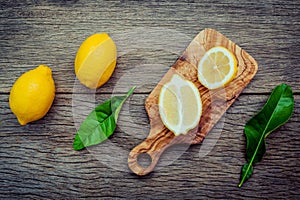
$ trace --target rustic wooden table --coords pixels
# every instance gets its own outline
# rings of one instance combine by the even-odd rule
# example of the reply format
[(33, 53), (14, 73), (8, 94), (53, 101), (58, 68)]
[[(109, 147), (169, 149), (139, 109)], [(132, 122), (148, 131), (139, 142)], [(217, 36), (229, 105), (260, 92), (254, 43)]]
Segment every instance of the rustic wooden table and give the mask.
[[(275, 0), (249, 2), (245, 0), (235, 1), (107, 1), (101, 2), (78, 0), (19, 1), (10, 0), (1, 2), (0, 21), (0, 45), (1, 49), (0, 62), (0, 138), (0, 198), (12, 198), (65, 199), (110, 197), (115, 198), (164, 198), (205, 199), (209, 198), (236, 199), (248, 198), (269, 199), (297, 199), (300, 195), (300, 135), (300, 8), (300, 2), (295, 0), (283, 1)], [(127, 158), (129, 151), (145, 139), (149, 131), (149, 123), (144, 107), (144, 100), (193, 38), (204, 28), (214, 28), (239, 45), (255, 58), (259, 65), (258, 73), (249, 85), (209, 135), (209, 142), (188, 147), (180, 146), (169, 149), (163, 156), (155, 171), (144, 177), (139, 177), (130, 171), (127, 165)], [(262, 162), (256, 164), (254, 174), (241, 189), (237, 187), (240, 175), (240, 169), (245, 161), (245, 138), (243, 132), (244, 125), (264, 104), (273, 88), (280, 83), (286, 83), (292, 86), (295, 99), (295, 110), (291, 120), (267, 138), (267, 152)], [(10, 89), (18, 76), (41, 64), (46, 64), (52, 68), (56, 86), (56, 95), (54, 103), (48, 114), (43, 119), (21, 127), (10, 110), (8, 102)], [(117, 43), (119, 54), (117, 67), (109, 82), (96, 91), (91, 91), (78, 84), (73, 69), (75, 54), (82, 41), (95, 32), (108, 32)], [(137, 86), (134, 94), (125, 104), (120, 116), (116, 132), (108, 141), (96, 147), (77, 152), (72, 149), (73, 138), (82, 120), (93, 107), (114, 95), (125, 93), (133, 85)]]

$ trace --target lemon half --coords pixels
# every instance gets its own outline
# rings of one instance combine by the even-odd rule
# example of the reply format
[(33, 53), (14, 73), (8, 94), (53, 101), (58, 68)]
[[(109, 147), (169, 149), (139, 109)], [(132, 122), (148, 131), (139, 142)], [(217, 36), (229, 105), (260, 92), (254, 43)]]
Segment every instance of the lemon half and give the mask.
[(214, 89), (226, 86), (228, 83), (234, 79), (237, 73), (237, 61), (234, 55), (227, 49), (223, 47), (219, 46), (210, 49), (206, 52), (202, 58), (199, 63), (198, 70), (198, 79), (201, 83), (203, 85), (209, 89)]
[(159, 99), (159, 111), (162, 121), (166, 127), (176, 135), (185, 134), (190, 130), (196, 127), (200, 120), (202, 112), (202, 104), (199, 91), (195, 85), (191, 82), (184, 79), (180, 76), (176, 74), (174, 74), (169, 82), (164, 85), (163, 86), (160, 92)]

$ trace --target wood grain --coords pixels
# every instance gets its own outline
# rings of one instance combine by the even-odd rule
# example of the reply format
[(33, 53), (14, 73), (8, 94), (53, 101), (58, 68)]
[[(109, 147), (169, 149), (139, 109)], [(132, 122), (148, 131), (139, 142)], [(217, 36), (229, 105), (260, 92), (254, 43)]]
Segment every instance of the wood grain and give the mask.
[[(300, 149), (299, 132), (300, 106), (300, 50), (299, 46), (300, 14), (300, 2), (295, 0), (233, 1), (165, 1), (121, 1), (117, 0), (103, 1), (70, 0), (24, 1), (7, 0), (0, 3), (0, 156), (0, 199), (59, 199), (98, 198), (115, 199), (119, 198), (140, 199), (193, 199), (299, 199), (300, 191), (298, 186), (300, 181), (299, 163)], [(201, 144), (188, 147), (182, 146), (171, 147), (165, 151), (154, 172), (139, 178), (127, 168), (127, 157), (131, 149), (146, 138), (150, 129), (149, 122), (144, 106), (146, 98), (174, 62), (197, 33), (206, 28), (214, 28), (225, 35), (249, 53), (259, 63), (259, 70), (254, 78), (213, 130), (221, 131), (220, 137), (210, 153), (203, 157), (199, 156), (205, 146)], [(267, 141), (267, 152), (262, 162), (256, 165), (253, 176), (240, 190), (236, 187), (238, 183), (240, 168), (244, 163), (245, 139), (242, 132), (245, 124), (262, 106), (273, 88), (283, 82), (292, 86), (295, 97), (295, 111), (290, 121), (271, 135)], [(115, 161), (107, 165), (108, 160), (100, 160), (89, 150), (74, 152), (71, 146), (76, 129), (92, 107), (114, 95), (123, 94), (133, 85), (139, 86), (122, 111), (115, 134), (110, 139), (111, 143), (125, 151), (119, 162)], [(8, 106), (9, 91), (17, 76), (41, 64), (47, 64), (52, 68), (57, 90), (54, 105), (45, 118), (23, 127), (19, 126)], [(91, 91), (77, 84), (73, 70), (76, 52), (82, 41), (90, 35), (97, 32), (108, 32), (117, 44), (119, 54), (117, 67), (108, 83), (96, 91)], [(94, 148), (105, 155), (117, 154), (104, 143)], [(216, 137), (212, 130), (203, 143), (211, 137)], [(77, 104), (76, 108), (83, 114), (74, 111), (73, 102)], [(136, 33), (141, 34), (143, 38), (136, 37)], [(120, 170), (115, 170), (119, 166), (125, 167)], [(179, 158), (173, 163), (176, 154)], [(130, 52), (123, 52), (130, 47)], [(73, 100), (79, 94), (78, 100)]]
[[(151, 44), (151, 48), (147, 45), (136, 47), (136, 49), (119, 57), (117, 69), (110, 81), (97, 91), (99, 94), (103, 93), (122, 92), (126, 91), (125, 84), (118, 84), (119, 79), (138, 85), (136, 92), (143, 93), (150, 93), (157, 83), (186, 47), (196, 34), (206, 28), (214, 28), (231, 39), (250, 54), (261, 66), (254, 80), (244, 92), (249, 93), (269, 93), (270, 89), (283, 82), (292, 86), (296, 92), (300, 92), (300, 79), (299, 64), (298, 59), (300, 55), (299, 44), (300, 17), (299, 2), (292, 0), (285, 1), (271, 0), (255, 2), (242, 1), (238, 6), (234, 0), (224, 1), (185, 2), (175, 1), (140, 1), (136, 3), (129, 1), (106, 1), (100, 2), (70, 1), (52, 1), (35, 3), (8, 0), (1, 3), (2, 8), (0, 12), (0, 35), (1, 56), (0, 63), (2, 72), (0, 73), (1, 91), (8, 93), (11, 86), (20, 74), (43, 63), (53, 68), (55, 80), (57, 84), (57, 92), (71, 93), (76, 78), (73, 70), (75, 55), (82, 41), (90, 35), (97, 32), (107, 32), (115, 39), (118, 47), (129, 46), (130, 32), (140, 27), (145, 28), (144, 32), (150, 31), (149, 35), (154, 35), (158, 32), (166, 32), (165, 36), (161, 34), (160, 40), (143, 38)], [(138, 79), (132, 80), (131, 76), (123, 76), (134, 67)], [(165, 47), (169, 44), (179, 44), (172, 48), (160, 49), (162, 43)], [(148, 70), (149, 74), (141, 73)], [(152, 66), (158, 63), (160, 67)], [(171, 31), (173, 35), (168, 35)], [(143, 82), (138, 81), (143, 78)], [(272, 81), (268, 80), (272, 77)]]
[[(138, 175), (145, 175), (151, 172), (155, 167), (162, 152), (171, 145), (184, 143), (189, 144), (194, 144), (202, 142), (205, 137), (212, 128), (236, 99), (242, 91), (250, 82), (257, 72), (258, 67), (256, 61), (247, 53), (223, 35), (212, 29), (205, 29), (198, 34), (191, 42), (183, 53), (150, 94), (146, 100), (145, 107), (149, 117), (151, 129), (148, 138), (133, 149), (128, 156), (128, 164), (131, 170)], [(163, 85), (170, 81), (174, 74), (180, 75), (184, 79), (192, 82), (198, 89), (201, 95), (202, 107), (202, 115), (198, 125), (186, 134), (175, 137), (175, 135), (165, 127), (160, 117), (158, 102), (160, 92)], [(226, 48), (235, 55), (237, 60), (238, 72), (237, 76), (226, 87), (213, 90), (209, 90), (202, 85), (198, 80), (197, 75), (198, 64), (206, 51), (217, 46), (222, 46)], [(151, 157), (150, 165), (146, 167), (142, 167), (138, 161), (138, 156), (145, 153)]]
[[(299, 132), (294, 130), (299, 128), (300, 110), (300, 95), (295, 95), (295, 112), (288, 123), (271, 134), (267, 140), (267, 152), (262, 162), (256, 165), (254, 175), (241, 189), (237, 188), (240, 174), (240, 167), (244, 164), (245, 138), (243, 134), (244, 124), (263, 106), (268, 96), (251, 95), (241, 95), (235, 103), (229, 108), (224, 117), (223, 126), (218, 126), (210, 132), (208, 136), (220, 132), (220, 138), (216, 137), (217, 142), (207, 156), (199, 157), (205, 146), (198, 144), (188, 147), (172, 147), (164, 153), (154, 172), (142, 178), (136, 177), (127, 166), (127, 157), (131, 149), (147, 137), (150, 129), (149, 123), (144, 106), (144, 101), (148, 95), (134, 94), (124, 106), (120, 114), (118, 129), (110, 139), (110, 141), (126, 152), (120, 164), (123, 168), (119, 170), (107, 165), (105, 161), (97, 159), (97, 155), (90, 150), (75, 151), (71, 148), (76, 129), (76, 121), (72, 110), (73, 98), (71, 94), (57, 94), (53, 106), (44, 119), (21, 127), (7, 105), (8, 95), (0, 95), (2, 112), (0, 113), (1, 125), (0, 155), (1, 159), (0, 170), (0, 198), (49, 198), (53, 199), (62, 198), (99, 198), (103, 197), (120, 198), (155, 198), (180, 197), (191, 198), (198, 196), (202, 198), (228, 198), (232, 199), (247, 198), (281, 198), (296, 199), (299, 194), (299, 150), (300, 141), (298, 136)], [(111, 95), (99, 95), (88, 103), (102, 103)], [(97, 147), (98, 152), (114, 156), (116, 152), (103, 149), (105, 142)], [(175, 154), (182, 155), (173, 160)], [(81, 99), (88, 99), (86, 95)], [(127, 107), (132, 109), (126, 111)], [(165, 166), (166, 162), (171, 164)]]

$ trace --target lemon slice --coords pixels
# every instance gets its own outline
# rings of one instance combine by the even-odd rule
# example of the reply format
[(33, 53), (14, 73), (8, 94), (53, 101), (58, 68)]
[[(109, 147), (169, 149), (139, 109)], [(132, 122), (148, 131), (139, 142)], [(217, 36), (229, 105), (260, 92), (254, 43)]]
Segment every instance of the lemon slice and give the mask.
[(199, 92), (197, 88), (193, 83), (182, 78), (179, 75), (175, 74), (168, 83), (163, 86), (160, 92), (159, 99), (159, 111), (162, 121), (166, 127), (176, 135), (185, 134), (190, 130), (196, 127), (200, 120), (202, 112), (202, 104)]
[(227, 49), (223, 47), (219, 46), (212, 48), (206, 52), (200, 61), (198, 68), (198, 78), (199, 80), (202, 84), (203, 85), (209, 89), (214, 89), (226, 86), (228, 83), (234, 79), (237, 73), (237, 61), (234, 55)]

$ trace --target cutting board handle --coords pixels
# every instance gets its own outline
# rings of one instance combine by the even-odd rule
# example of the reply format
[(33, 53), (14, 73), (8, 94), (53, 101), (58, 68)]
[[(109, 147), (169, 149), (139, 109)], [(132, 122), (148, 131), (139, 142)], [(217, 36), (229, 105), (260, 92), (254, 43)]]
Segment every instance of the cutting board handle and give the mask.
[[(174, 134), (169, 131), (165, 130), (166, 131), (163, 131), (158, 134), (150, 134), (148, 138), (144, 141), (135, 147), (130, 153), (128, 157), (128, 165), (131, 170), (138, 175), (142, 176), (147, 174), (151, 172), (155, 167), (160, 157), (160, 156), (167, 147), (171, 145), (171, 142), (174, 137)], [(143, 154), (148, 154), (151, 158), (150, 164), (147, 168), (142, 167), (139, 163), (139, 157)]]

